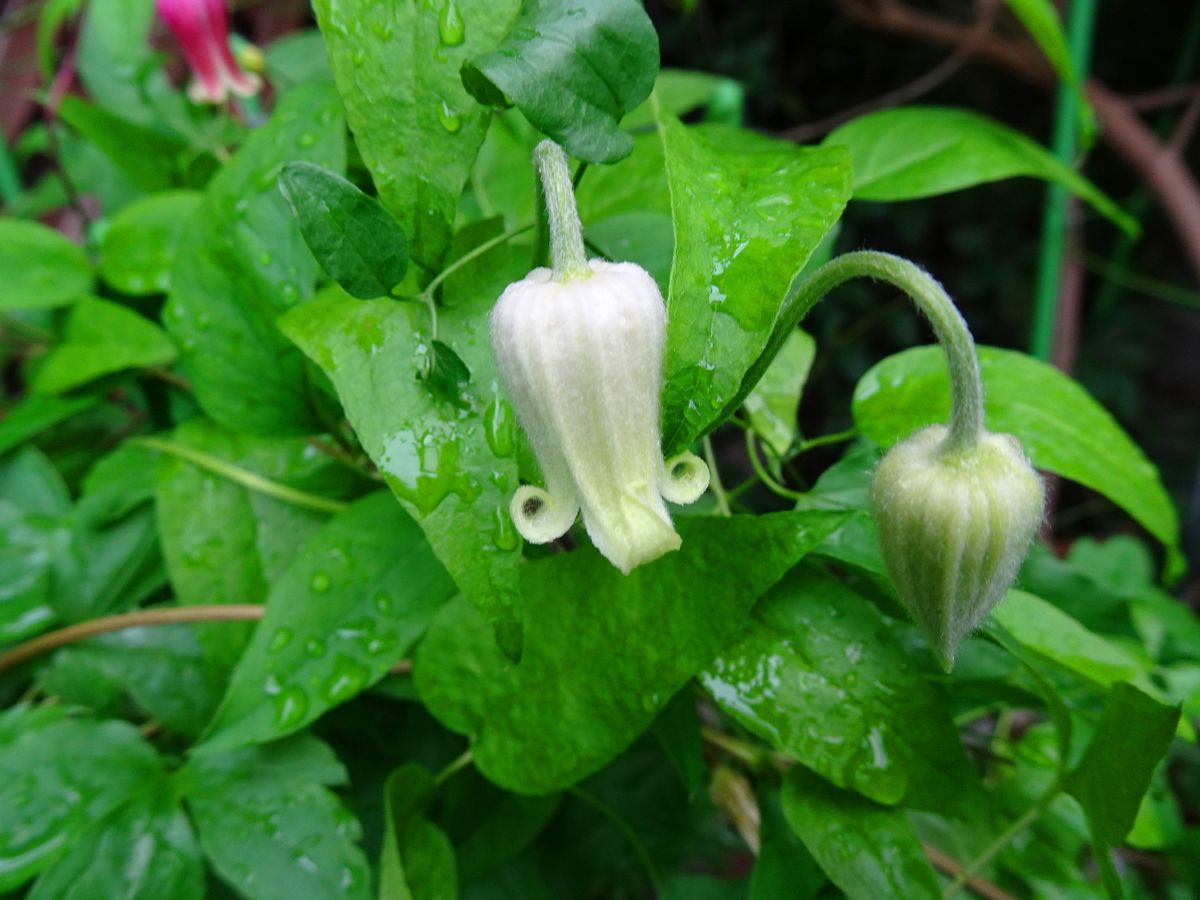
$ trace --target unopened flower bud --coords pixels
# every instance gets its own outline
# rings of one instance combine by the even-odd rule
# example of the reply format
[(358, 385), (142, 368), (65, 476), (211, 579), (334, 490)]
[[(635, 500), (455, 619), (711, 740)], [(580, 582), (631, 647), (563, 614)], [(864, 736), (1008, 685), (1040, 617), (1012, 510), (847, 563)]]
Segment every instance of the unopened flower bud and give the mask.
[(874, 473), (871, 496), (883, 559), (900, 600), (932, 643), (943, 666), (949, 671), (959, 642), (977, 627), (1010, 587), (1043, 518), (1044, 486), (1014, 436), (986, 432), (968, 447), (950, 449), (945, 426), (936, 425), (921, 430), (893, 447), (885, 456)]
[(156, 0), (157, 12), (180, 45), (194, 78), (188, 89), (189, 96), (196, 103), (222, 103), (231, 92), (240, 96), (251, 96), (259, 90), (262, 82), (254, 75), (243, 71), (233, 57), (230, 47), (227, 26), (227, 10), (223, 0)]
[(703, 462), (688, 452), (665, 463), (661, 454), (659, 419), (666, 317), (664, 301), (653, 279), (638, 265), (591, 260), (584, 271), (557, 276), (548, 268), (539, 268), (504, 290), (491, 316), (491, 338), (501, 377), (540, 464), (547, 488), (522, 486), (511, 500), (511, 514), (518, 530), (530, 543), (546, 543), (568, 531), (580, 511), (589, 536), (602, 554), (624, 573), (681, 546), (663, 498), (678, 503), (693, 503), (709, 485), (709, 471)]

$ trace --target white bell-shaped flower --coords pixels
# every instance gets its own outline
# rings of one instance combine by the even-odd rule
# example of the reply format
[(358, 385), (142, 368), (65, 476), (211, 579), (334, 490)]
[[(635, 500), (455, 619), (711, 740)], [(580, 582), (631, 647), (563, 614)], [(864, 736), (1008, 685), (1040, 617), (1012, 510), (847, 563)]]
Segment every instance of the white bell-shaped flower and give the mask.
[(521, 486), (509, 506), (517, 530), (532, 543), (548, 543), (564, 534), (582, 511), (584, 526), (599, 551), (624, 573), (681, 546), (664, 499), (683, 504), (695, 501), (709, 485), (709, 469), (690, 452), (663, 462), (659, 421), (666, 319), (665, 303), (652, 277), (636, 264), (586, 261), (565, 158), (558, 146), (546, 141), (535, 152), (543, 180), (549, 213), (554, 269), (539, 268), (504, 290), (491, 315), (491, 338), (501, 377), (541, 467), (546, 487)]

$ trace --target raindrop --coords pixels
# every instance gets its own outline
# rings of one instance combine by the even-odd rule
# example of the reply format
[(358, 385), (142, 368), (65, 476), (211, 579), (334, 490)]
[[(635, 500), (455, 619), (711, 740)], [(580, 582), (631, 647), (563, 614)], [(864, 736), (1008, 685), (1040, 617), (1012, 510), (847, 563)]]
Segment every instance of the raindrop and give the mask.
[(323, 656), (325, 652), (325, 644), (319, 639), (314, 637), (307, 640), (305, 644), (305, 651), (310, 657), (319, 658)]
[(444, 46), (452, 47), (461, 45), (465, 39), (465, 24), (457, 4), (457, 0), (447, 0), (439, 13), (438, 24), (438, 32), (440, 41)]
[(281, 728), (292, 727), (302, 722), (307, 713), (309, 704), (307, 695), (301, 688), (295, 686), (287, 688), (275, 697), (276, 717), (276, 723)]
[(324, 593), (328, 591), (331, 583), (330, 577), (325, 572), (318, 572), (313, 575), (310, 585), (311, 589), (314, 593)]
[(268, 653), (277, 653), (286, 647), (290, 642), (293, 634), (291, 629), (286, 627), (280, 627), (275, 631), (268, 644)]
[(437, 108), (438, 120), (447, 133), (453, 134), (457, 133), (462, 127), (462, 120), (460, 115), (454, 110), (449, 105), (445, 100), (441, 100)]
[(376, 594), (373, 599), (373, 605), (380, 615), (389, 616), (393, 614), (395, 610), (395, 603), (391, 596), (386, 593), (381, 591)]
[(353, 697), (365, 687), (370, 678), (370, 671), (362, 664), (346, 656), (340, 656), (332, 673), (325, 683), (324, 690), (325, 697), (331, 702), (338, 703)]
[(298, 136), (296, 143), (299, 148), (309, 148), (314, 146), (317, 141), (317, 135), (311, 132), (305, 132)]

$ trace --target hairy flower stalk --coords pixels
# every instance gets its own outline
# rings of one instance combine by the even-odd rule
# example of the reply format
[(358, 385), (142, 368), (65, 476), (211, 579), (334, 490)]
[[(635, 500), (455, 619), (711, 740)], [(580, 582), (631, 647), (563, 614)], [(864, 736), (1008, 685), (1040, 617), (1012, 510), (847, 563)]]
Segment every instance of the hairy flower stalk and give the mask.
[(531, 543), (547, 543), (565, 534), (580, 513), (590, 538), (602, 554), (624, 573), (681, 546), (664, 499), (681, 505), (695, 501), (708, 486), (709, 472), (704, 463), (690, 452), (663, 462), (659, 420), (666, 319), (665, 304), (653, 279), (636, 264), (587, 260), (565, 155), (555, 143), (545, 140), (533, 153), (547, 205), (552, 269), (538, 268), (505, 289), (491, 314), (491, 339), (502, 380), (540, 464), (546, 488), (524, 485), (516, 491), (509, 507), (517, 530)]
[[(991, 434), (984, 429), (983, 387), (974, 340), (951, 298), (933, 277), (908, 260), (881, 252), (859, 251), (838, 256), (817, 270), (807, 281), (793, 286), (785, 300), (780, 320), (795, 324), (832, 289), (853, 278), (866, 277), (888, 282), (904, 291), (927, 317), (947, 357), (951, 387), (951, 412), (948, 426), (933, 425), (894, 445), (874, 472), (871, 499), (884, 564), (901, 601), (932, 644), (943, 666), (949, 671), (960, 640), (976, 628), (1009, 589), (1043, 518), (1044, 486), (1014, 436)], [(786, 331), (764, 352), (763, 367), (773, 358)]]
[(230, 93), (242, 96), (251, 96), (259, 90), (261, 83), (255, 75), (243, 71), (234, 58), (230, 48), (227, 26), (227, 10), (223, 0), (156, 0), (157, 12), (179, 43), (194, 77), (187, 91), (195, 103), (221, 104)]

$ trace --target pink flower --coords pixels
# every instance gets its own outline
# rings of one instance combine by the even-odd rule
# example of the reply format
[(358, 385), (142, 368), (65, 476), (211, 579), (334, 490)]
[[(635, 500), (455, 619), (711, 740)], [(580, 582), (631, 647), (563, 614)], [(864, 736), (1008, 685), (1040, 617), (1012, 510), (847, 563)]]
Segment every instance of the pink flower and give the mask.
[(188, 89), (189, 96), (195, 103), (222, 103), (230, 92), (242, 96), (250, 96), (257, 92), (261, 85), (258, 77), (242, 70), (234, 59), (230, 49), (227, 27), (227, 11), (223, 0), (156, 0), (156, 10), (179, 44), (195, 77)]

